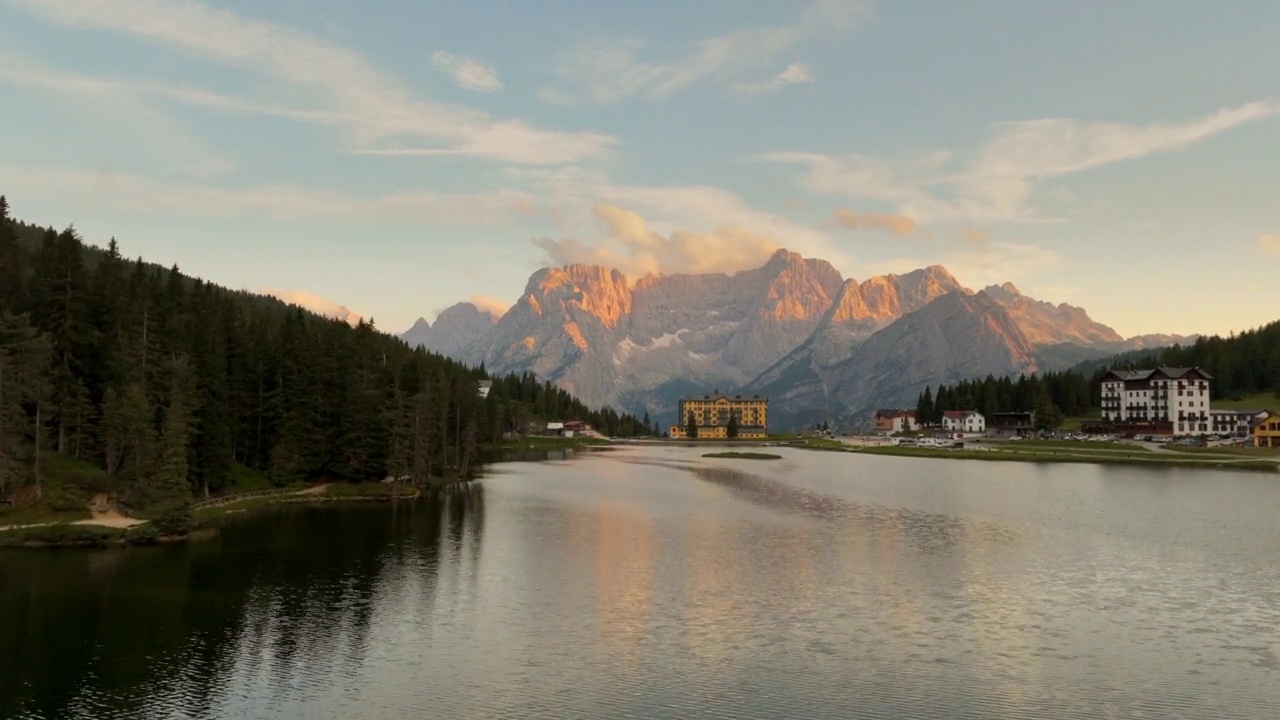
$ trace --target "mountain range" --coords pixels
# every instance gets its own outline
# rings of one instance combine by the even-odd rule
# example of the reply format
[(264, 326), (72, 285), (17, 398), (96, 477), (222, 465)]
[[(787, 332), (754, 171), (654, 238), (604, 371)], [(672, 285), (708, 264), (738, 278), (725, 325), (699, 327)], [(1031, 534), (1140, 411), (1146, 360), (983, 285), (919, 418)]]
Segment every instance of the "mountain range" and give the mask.
[(901, 275), (876, 276), (860, 281), (844, 278), (830, 263), (779, 249), (762, 267), (733, 274), (651, 274), (633, 281), (618, 270), (581, 264), (535, 271), (518, 301), (500, 318), (465, 302), (442, 311), (433, 324), (421, 319), (401, 336), (408, 342), (496, 372), (532, 372), (565, 388), (590, 404), (650, 415), (674, 423), (678, 396), (715, 390), (769, 395), (772, 425), (778, 428), (826, 419), (844, 421), (866, 417), (880, 405), (913, 405), (922, 387), (982, 376), (1054, 370), (1126, 350), (1186, 342), (1181, 336), (1123, 337), (1078, 307), (1035, 300), (1008, 283), (975, 291), (963, 287), (945, 267), (935, 265)]

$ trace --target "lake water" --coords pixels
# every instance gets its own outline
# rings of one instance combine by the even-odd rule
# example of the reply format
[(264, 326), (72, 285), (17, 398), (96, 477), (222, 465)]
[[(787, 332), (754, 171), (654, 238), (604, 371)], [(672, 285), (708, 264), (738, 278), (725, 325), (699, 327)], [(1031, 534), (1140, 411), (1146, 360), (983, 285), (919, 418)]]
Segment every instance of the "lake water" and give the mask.
[(181, 546), (104, 551), (0, 552), (0, 718), (1280, 718), (1280, 477), (1255, 474), (1079, 465), (1036, 465), (857, 456), (785, 450), (781, 461), (709, 460), (692, 448), (634, 447), (561, 462), (504, 465), (477, 487), (434, 502), (273, 509), (226, 527), (218, 539)]

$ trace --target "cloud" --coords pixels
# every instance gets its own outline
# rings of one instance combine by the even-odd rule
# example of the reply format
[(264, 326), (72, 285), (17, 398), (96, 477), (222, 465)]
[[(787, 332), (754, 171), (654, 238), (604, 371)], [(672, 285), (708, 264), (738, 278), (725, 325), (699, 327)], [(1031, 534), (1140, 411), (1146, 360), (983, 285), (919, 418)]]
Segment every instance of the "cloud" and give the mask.
[(479, 224), (490, 223), (515, 213), (520, 201), (528, 202), (526, 194), (511, 189), (481, 193), (439, 193), (431, 191), (402, 191), (379, 196), (367, 197), (316, 187), (281, 185), (229, 189), (210, 185), (175, 183), (132, 174), (38, 167), (0, 166), (0, 186), (19, 188), (22, 195), (63, 202), (75, 207), (95, 207), (114, 212), (130, 212), (191, 217), (223, 217), (259, 214), (279, 219), (309, 220), (322, 219), (365, 221), (393, 218), (432, 223)]
[(451, 76), (461, 88), (483, 92), (494, 92), (502, 89), (503, 85), (498, 77), (495, 69), (482, 63), (474, 58), (462, 55), (457, 55), (444, 51), (437, 51), (432, 57), (433, 65), (438, 69)]
[(66, 109), (68, 121), (90, 123), (93, 129), (80, 133), (75, 140), (76, 153), (84, 161), (101, 165), (131, 164), (144, 165), (153, 171), (198, 176), (222, 175), (233, 171), (234, 165), (209, 145), (188, 132), (155, 102), (152, 88), (99, 80), (47, 67), (36, 58), (0, 52), (0, 83), (56, 94)]
[(724, 226), (705, 232), (678, 230), (664, 235), (654, 231), (638, 213), (615, 206), (602, 204), (593, 208), (605, 235), (592, 243), (571, 238), (561, 239), (539, 238), (533, 242), (546, 253), (547, 259), (552, 265), (591, 264), (618, 269), (634, 279), (652, 273), (686, 273), (733, 272), (762, 266), (780, 246), (775, 240), (755, 234), (740, 227)]
[(481, 310), (489, 313), (497, 317), (503, 316), (511, 306), (510, 302), (500, 300), (489, 296), (481, 295), (473, 295), (470, 300), (471, 303)]
[(833, 242), (828, 234), (808, 225), (753, 207), (736, 194), (719, 187), (695, 185), (687, 186), (641, 186), (620, 184), (597, 170), (578, 167), (532, 168), (508, 168), (507, 176), (539, 196), (539, 207), (555, 214), (559, 234), (569, 237), (593, 237), (600, 229), (600, 219), (594, 208), (601, 205), (624, 207), (640, 215), (651, 228), (663, 236), (687, 228), (745, 228), (751, 235), (770, 239), (776, 247), (784, 247), (809, 257), (821, 257), (838, 266), (852, 267), (855, 258), (847, 248)]
[(1259, 248), (1265, 254), (1275, 255), (1280, 256), (1280, 235), (1272, 235), (1264, 234), (1259, 236)]
[(790, 65), (784, 70), (768, 80), (752, 83), (735, 83), (730, 86), (733, 91), (742, 94), (754, 95), (771, 93), (790, 85), (813, 82), (813, 76), (809, 67), (799, 62)]
[(836, 210), (834, 214), (838, 223), (845, 228), (853, 230), (885, 230), (899, 237), (906, 237), (916, 232), (917, 228), (915, 221), (904, 215), (873, 213), (858, 214), (851, 210), (841, 208)]
[(262, 288), (255, 292), (275, 297), (287, 303), (293, 304), (323, 316), (343, 321), (353, 326), (361, 322), (362, 316), (346, 307), (328, 299), (304, 291), (272, 288)]
[[(50, 20), (70, 26), (125, 33), (275, 82), (260, 98), (231, 98), (202, 89), (157, 87), (157, 91), (176, 101), (245, 113), (280, 114), (301, 121), (344, 128), (351, 150), (387, 150), (401, 154), (458, 155), (529, 164), (574, 163), (606, 154), (617, 142), (615, 137), (587, 132), (564, 132), (537, 128), (519, 120), (499, 120), (477, 110), (422, 99), (356, 51), (294, 29), (246, 18), (190, 0), (7, 0)], [(307, 104), (285, 110), (274, 98), (285, 96)]]
[(1012, 243), (993, 243), (983, 248), (971, 247), (945, 254), (940, 258), (901, 257), (865, 265), (867, 275), (903, 273), (933, 264), (941, 264), (966, 286), (978, 288), (1012, 282), (1021, 285), (1036, 285), (1035, 280), (1042, 273), (1052, 270), (1049, 280), (1058, 280), (1065, 262), (1063, 257), (1055, 251), (1035, 245)]
[(839, 157), (812, 153), (778, 152), (754, 157), (761, 161), (800, 165), (807, 169), (800, 182), (812, 192), (894, 204), (898, 211), (923, 223), (1012, 221), (1041, 222), (1052, 220), (1041, 216), (1031, 202), (1040, 184), (1048, 179), (1071, 175), (1101, 166), (1180, 149), (1220, 133), (1274, 116), (1280, 109), (1276, 102), (1254, 102), (1179, 124), (1136, 125), (1066, 119), (1049, 119), (996, 124), (994, 136), (964, 161), (946, 150), (896, 164), (858, 155)]
[[(609, 103), (640, 93), (652, 98), (662, 98), (712, 77), (725, 81), (743, 77), (771, 64), (776, 57), (810, 38), (847, 28), (869, 11), (869, 4), (861, 0), (818, 0), (809, 5), (792, 24), (754, 29), (739, 29), (697, 42), (685, 56), (669, 61), (646, 61), (638, 58), (644, 44), (636, 40), (598, 39), (584, 43), (561, 58), (558, 69), (562, 82), (575, 88), (545, 87), (538, 96), (545, 101), (561, 103), (584, 102)], [(785, 76), (785, 81), (775, 87), (809, 80), (807, 67), (796, 63), (771, 79), (756, 83), (760, 87), (768, 86)]]
[(966, 228), (961, 230), (960, 235), (963, 240), (972, 247), (979, 249), (987, 247), (991, 237), (991, 233), (985, 230), (974, 228)]

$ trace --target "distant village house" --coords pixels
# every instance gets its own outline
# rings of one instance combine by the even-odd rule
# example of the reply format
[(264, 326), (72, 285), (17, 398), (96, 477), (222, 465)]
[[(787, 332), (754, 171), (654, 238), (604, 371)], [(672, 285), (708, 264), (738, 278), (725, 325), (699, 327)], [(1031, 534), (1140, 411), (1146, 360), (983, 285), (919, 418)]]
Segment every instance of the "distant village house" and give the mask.
[(1256, 424), (1264, 419), (1269, 411), (1261, 409), (1256, 410), (1210, 410), (1210, 433), (1234, 437), (1247, 437)]
[(874, 415), (874, 429), (877, 434), (894, 434), (917, 431), (919, 427), (914, 410), (892, 409), (879, 409)]
[(982, 434), (986, 432), (986, 421), (984, 416), (976, 411), (968, 410), (961, 411), (947, 411), (943, 413), (942, 423), (944, 432), (954, 436)]
[(1280, 414), (1272, 411), (1264, 411), (1265, 415), (1257, 420), (1251, 432), (1253, 443), (1256, 447), (1269, 448), (1280, 448)]
[(1035, 413), (1030, 411), (1024, 412), (1000, 412), (990, 413), (987, 417), (987, 429), (995, 435), (1001, 437), (1022, 436), (1033, 434), (1036, 430), (1035, 424), (1036, 420)]

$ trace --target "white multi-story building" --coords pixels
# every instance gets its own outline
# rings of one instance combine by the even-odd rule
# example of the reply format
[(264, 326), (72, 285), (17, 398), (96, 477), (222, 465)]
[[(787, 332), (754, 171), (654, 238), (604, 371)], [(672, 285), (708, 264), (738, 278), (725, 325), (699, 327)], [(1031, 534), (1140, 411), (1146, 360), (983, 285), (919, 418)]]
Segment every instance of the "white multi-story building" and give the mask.
[(1101, 399), (1103, 419), (1112, 423), (1151, 425), (1156, 432), (1180, 436), (1206, 434), (1210, 432), (1210, 375), (1199, 368), (1176, 368), (1163, 367), (1149, 370), (1108, 372), (1101, 380)]
[(985, 416), (975, 411), (944, 411), (943, 416), (943, 430), (949, 433), (970, 435), (984, 433), (986, 429)]
[(1248, 436), (1256, 423), (1266, 417), (1268, 411), (1261, 409), (1256, 410), (1210, 410), (1210, 430), (1215, 434), (1242, 437)]

